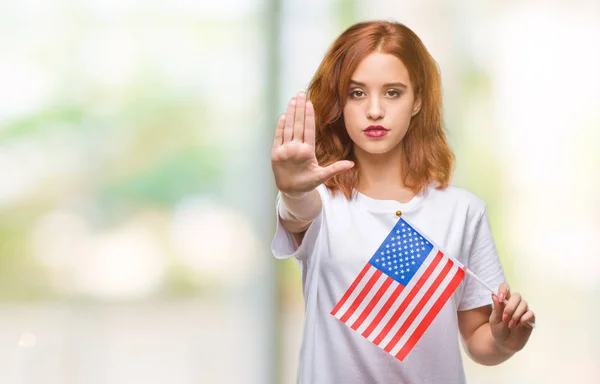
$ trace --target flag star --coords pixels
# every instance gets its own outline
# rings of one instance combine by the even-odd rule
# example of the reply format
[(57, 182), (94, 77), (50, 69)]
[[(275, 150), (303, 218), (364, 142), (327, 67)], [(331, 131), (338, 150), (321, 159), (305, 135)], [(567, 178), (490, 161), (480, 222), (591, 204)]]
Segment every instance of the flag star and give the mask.
[(409, 251), (412, 253), (414, 253), (414, 250), (412, 249)]
[(396, 233), (399, 234), (400, 232), (401, 231), (397, 230)]
[(382, 265), (385, 266), (386, 264), (387, 263), (383, 262)]
[(420, 249), (424, 251), (426, 249), (423, 247)]
[(376, 259), (376, 262), (379, 262), (379, 259)]
[(397, 271), (398, 267), (397, 265), (393, 267), (395, 268), (393, 269), (396, 269)]
[(389, 248), (390, 247), (389, 244), (386, 244), (386, 247)]
[(394, 248), (393, 247), (392, 252), (396, 252), (396, 248)]
[(404, 279), (404, 275), (402, 275), (401, 278)]
[(405, 235), (404, 233), (403, 238), (406, 238), (406, 234)]
[(391, 237), (391, 240), (394, 241), (395, 239), (395, 237)]
[(406, 225), (403, 223), (401, 223), (401, 226), (404, 227)]
[(417, 254), (417, 258), (420, 258), (421, 255), (419, 254)]
[(391, 251), (387, 250), (387, 254), (391, 253), (389, 252)]
[(395, 274), (398, 275), (398, 272), (396, 270)]
[(410, 272), (410, 269), (408, 267), (406, 271), (409, 272)]
[(395, 265), (397, 263), (397, 259), (395, 259), (394, 261)]
[(388, 256), (387, 259), (390, 260), (391, 258), (391, 256)]
[(402, 232), (405, 232), (406, 230), (407, 229), (402, 229)]
[(411, 255), (411, 259), (414, 259), (415, 258), (414, 255)]
[(404, 273), (404, 270), (402, 268), (401, 273)]
[(388, 270), (391, 271), (392, 271), (392, 267), (389, 267)]
[(412, 261), (411, 264), (414, 265), (415, 263), (416, 262)]

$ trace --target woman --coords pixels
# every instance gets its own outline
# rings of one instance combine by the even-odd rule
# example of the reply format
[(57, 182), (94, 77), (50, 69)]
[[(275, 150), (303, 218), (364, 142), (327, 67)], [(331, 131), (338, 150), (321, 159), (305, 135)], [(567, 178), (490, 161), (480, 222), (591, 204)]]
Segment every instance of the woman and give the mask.
[[(465, 378), (458, 343), (459, 333), (469, 356), (476, 362), (487, 365), (499, 364), (524, 347), (532, 331), (533, 313), (518, 293), (510, 294), (491, 234), (485, 203), (470, 191), (449, 185), (454, 158), (442, 130), (440, 78), (435, 62), (419, 38), (406, 25), (390, 22), (364, 22), (352, 26), (340, 35), (327, 53), (305, 94), (301, 92), (290, 101), (287, 111), (278, 120), (271, 156), (274, 178), (279, 191), (276, 205), (279, 220), (271, 248), (276, 258), (294, 257), (300, 263), (305, 303), (305, 321), (298, 376), (298, 383), (465, 383)], [(491, 286), (498, 287), (497, 296), (467, 274), (440, 309), (407, 354), (400, 357), (376, 342), (391, 339), (390, 329), (398, 326), (396, 317), (386, 325), (366, 326), (387, 301), (393, 306), (394, 298), (384, 288), (372, 289), (371, 304), (363, 318), (343, 319), (336, 313), (346, 293), (394, 226), (404, 220), (418, 228), (420, 233)]]

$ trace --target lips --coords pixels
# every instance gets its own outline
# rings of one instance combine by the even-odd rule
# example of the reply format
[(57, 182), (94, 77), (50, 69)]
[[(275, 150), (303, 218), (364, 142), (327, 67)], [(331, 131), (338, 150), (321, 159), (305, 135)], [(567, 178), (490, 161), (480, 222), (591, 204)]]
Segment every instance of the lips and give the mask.
[(372, 125), (363, 130), (363, 133), (367, 136), (373, 138), (377, 138), (382, 137), (386, 135), (388, 131), (385, 127), (378, 125)]

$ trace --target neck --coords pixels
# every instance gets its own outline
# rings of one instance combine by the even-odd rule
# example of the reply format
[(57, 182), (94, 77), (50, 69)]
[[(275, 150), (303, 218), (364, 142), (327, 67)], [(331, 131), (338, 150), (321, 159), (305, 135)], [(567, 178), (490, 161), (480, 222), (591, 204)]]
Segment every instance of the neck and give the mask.
[(403, 154), (401, 147), (383, 154), (371, 154), (366, 152), (355, 146), (354, 149), (354, 154), (356, 158), (359, 172), (359, 179), (357, 189), (362, 192), (372, 193), (376, 195), (388, 195), (393, 191), (405, 189), (402, 179), (402, 164)]

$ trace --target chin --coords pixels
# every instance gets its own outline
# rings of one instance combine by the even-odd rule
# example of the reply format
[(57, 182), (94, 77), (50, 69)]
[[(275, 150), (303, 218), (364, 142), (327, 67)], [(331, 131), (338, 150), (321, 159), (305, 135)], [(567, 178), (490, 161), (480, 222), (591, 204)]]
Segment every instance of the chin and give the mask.
[(356, 145), (364, 152), (370, 154), (376, 155), (381, 154), (385, 154), (389, 152), (394, 148), (389, 146), (389, 144), (383, 143), (369, 143), (366, 145)]

